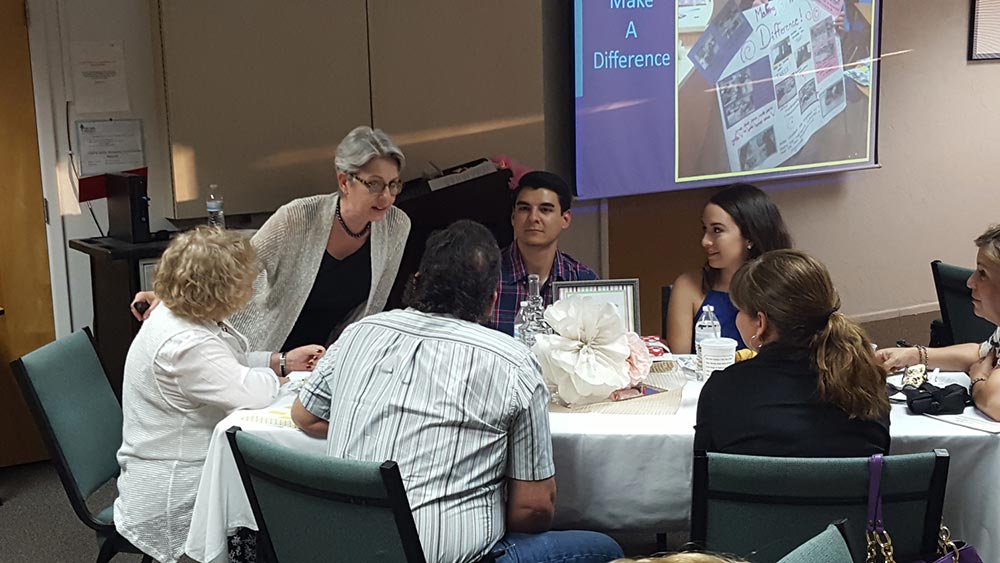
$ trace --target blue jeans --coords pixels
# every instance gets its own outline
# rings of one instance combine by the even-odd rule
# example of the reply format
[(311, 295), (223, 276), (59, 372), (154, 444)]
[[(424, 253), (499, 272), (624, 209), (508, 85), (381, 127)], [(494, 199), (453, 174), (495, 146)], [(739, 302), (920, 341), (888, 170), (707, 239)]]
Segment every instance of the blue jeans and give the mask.
[(496, 563), (605, 563), (611, 560), (623, 557), (623, 550), (614, 540), (603, 534), (587, 531), (550, 531), (537, 534), (508, 533), (493, 547), (493, 552), (506, 551), (496, 559)]

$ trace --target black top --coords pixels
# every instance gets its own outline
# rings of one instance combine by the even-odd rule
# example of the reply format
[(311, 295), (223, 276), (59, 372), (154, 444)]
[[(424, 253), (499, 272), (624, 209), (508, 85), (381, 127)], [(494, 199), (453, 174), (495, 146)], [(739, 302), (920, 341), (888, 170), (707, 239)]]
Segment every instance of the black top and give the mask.
[(711, 376), (705, 384), (699, 398), (694, 449), (725, 453), (790, 457), (865, 457), (877, 453), (888, 453), (890, 442), (888, 415), (877, 421), (853, 419), (833, 404), (821, 402), (816, 398), (818, 376), (808, 350), (784, 347), (774, 344), (764, 348), (757, 357), (733, 365)]
[(334, 331), (357, 306), (367, 301), (370, 292), (372, 275), (371, 270), (371, 252), (370, 238), (362, 247), (352, 254), (340, 260), (325, 252), (310, 293), (296, 322), (281, 349), (284, 352), (304, 345), (315, 344), (328, 345), (335, 337)]

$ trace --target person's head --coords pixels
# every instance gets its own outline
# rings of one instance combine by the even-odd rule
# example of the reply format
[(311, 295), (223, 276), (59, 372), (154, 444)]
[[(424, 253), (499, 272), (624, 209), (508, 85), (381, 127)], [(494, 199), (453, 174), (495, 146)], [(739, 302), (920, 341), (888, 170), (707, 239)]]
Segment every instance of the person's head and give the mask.
[(335, 160), (338, 184), (342, 199), (341, 208), (362, 221), (378, 221), (384, 218), (404, 185), (399, 175), (405, 164), (405, 158), (401, 150), (383, 131), (366, 126), (359, 126), (352, 130), (338, 145)]
[(885, 373), (875, 358), (870, 340), (862, 328), (839, 312), (840, 300), (825, 265), (803, 252), (795, 250), (776, 250), (764, 254), (748, 262), (736, 272), (730, 287), (731, 300), (738, 310), (736, 324), (742, 338), (751, 348), (758, 349), (777, 343), (809, 350), (819, 374), (818, 389), (820, 399), (838, 406), (853, 418), (874, 419), (888, 412), (889, 404), (884, 389)]
[(427, 313), (442, 314), (473, 322), (479, 322), (491, 311), (495, 298), (496, 285), (500, 274), (500, 253), (495, 239), (489, 230), (480, 224), (469, 220), (459, 220), (442, 230), (436, 232), (428, 238), (420, 264), (404, 299), (406, 305)]
[(980, 236), (975, 239), (975, 243), (978, 248), (976, 268), (967, 281), (967, 285), (972, 291), (972, 297), (975, 314), (995, 324), (1000, 324), (1000, 225), (994, 225), (989, 228)]
[(175, 315), (195, 322), (219, 322), (245, 306), (252, 296), (253, 284), (258, 272), (256, 253), (247, 237), (237, 232), (204, 226), (176, 235), (158, 262), (154, 282), (154, 292)]
[(563, 230), (569, 227), (571, 220), (571, 211), (572, 193), (567, 183), (556, 174), (544, 171), (535, 171), (523, 174), (513, 192), (513, 205), (511, 217), (515, 238), (520, 246), (539, 247), (546, 247), (556, 243)]
[(707, 256), (707, 262), (703, 272), (703, 288), (706, 292), (712, 289), (722, 270), (734, 271), (747, 260), (755, 258), (768, 251), (792, 247), (791, 238), (778, 209), (762, 190), (749, 184), (734, 184), (713, 195), (704, 208), (702, 219), (704, 232), (701, 242)]
[(610, 563), (746, 563), (742, 560), (708, 553), (686, 552), (681, 552), (668, 555), (644, 557), (632, 559), (626, 558), (611, 561)]

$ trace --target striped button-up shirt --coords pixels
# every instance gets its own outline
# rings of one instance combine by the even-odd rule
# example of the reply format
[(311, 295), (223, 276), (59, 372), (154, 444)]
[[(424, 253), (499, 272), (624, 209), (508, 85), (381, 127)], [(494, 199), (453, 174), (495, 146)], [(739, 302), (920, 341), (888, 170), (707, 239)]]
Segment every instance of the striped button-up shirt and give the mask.
[(408, 309), (379, 313), (350, 325), (322, 359), (299, 396), (303, 404), (312, 414), (329, 421), (328, 454), (335, 457), (371, 461), (397, 461), (427, 561), (473, 561), (482, 557), (505, 534), (504, 487), (507, 478), (536, 482), (554, 476), (548, 417), (548, 394), (535, 358), (523, 344), (497, 332), (470, 322)]
[[(501, 273), (497, 288), (497, 301), (488, 323), (490, 327), (513, 336), (514, 318), (522, 301), (526, 301), (528, 297), (528, 273), (516, 241), (501, 252)], [(597, 280), (598, 276), (590, 268), (557, 249), (548, 279), (539, 288), (545, 307), (553, 302), (552, 289), (552, 281)]]

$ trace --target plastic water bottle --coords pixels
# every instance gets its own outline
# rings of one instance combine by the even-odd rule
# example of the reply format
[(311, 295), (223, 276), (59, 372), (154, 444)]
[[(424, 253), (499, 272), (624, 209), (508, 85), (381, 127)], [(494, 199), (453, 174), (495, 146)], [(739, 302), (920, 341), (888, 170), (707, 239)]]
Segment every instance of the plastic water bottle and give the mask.
[(696, 321), (694, 338), (695, 342), (695, 349), (698, 359), (698, 381), (703, 380), (707, 375), (702, 364), (702, 360), (703, 354), (701, 348), (701, 342), (706, 339), (711, 338), (717, 338), (721, 337), (721, 324), (714, 312), (714, 307), (711, 305), (706, 305), (702, 307), (702, 312)]
[(216, 184), (210, 184), (208, 194), (206, 200), (206, 206), (208, 217), (208, 225), (222, 228), (226, 227), (223, 204), (223, 197)]

